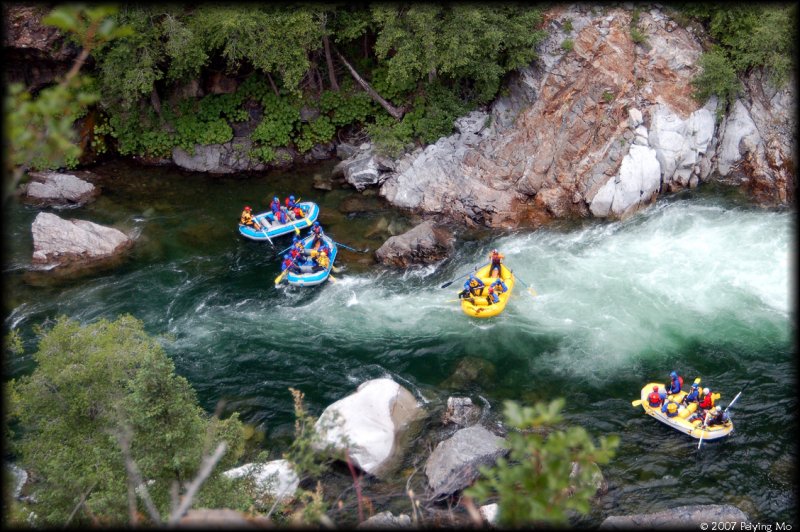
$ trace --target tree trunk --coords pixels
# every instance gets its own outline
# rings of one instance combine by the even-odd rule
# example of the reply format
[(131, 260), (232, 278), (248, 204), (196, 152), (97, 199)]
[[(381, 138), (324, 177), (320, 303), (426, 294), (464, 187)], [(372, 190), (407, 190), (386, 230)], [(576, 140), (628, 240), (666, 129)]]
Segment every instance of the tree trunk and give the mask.
[(404, 107), (395, 107), (383, 98), (371, 87), (367, 81), (362, 78), (342, 55), (338, 50), (334, 49), (334, 50), (339, 58), (349, 71), (357, 83), (369, 94), (371, 98), (384, 108), (389, 114), (398, 120), (402, 119), (405, 112)]
[(437, 76), (437, 71), (435, 67), (434, 67), (428, 72), (429, 83), (433, 83), (435, 80)]
[(333, 90), (338, 92), (339, 88), (334, 69), (330, 48), (329, 40), (327, 35), (323, 35), (323, 41), (326, 59), (328, 70), (329, 79), (331, 86)]
[(276, 97), (280, 97), (279, 92), (269, 72), (267, 72), (267, 76), (272, 89)]

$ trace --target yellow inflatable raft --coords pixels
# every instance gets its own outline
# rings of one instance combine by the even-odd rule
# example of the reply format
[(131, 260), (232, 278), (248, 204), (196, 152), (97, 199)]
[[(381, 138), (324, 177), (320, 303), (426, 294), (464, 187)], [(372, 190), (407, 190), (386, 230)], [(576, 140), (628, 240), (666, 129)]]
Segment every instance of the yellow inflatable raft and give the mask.
[[(654, 386), (658, 386), (660, 390), (665, 390), (666, 386), (662, 383), (648, 383), (641, 389), (641, 404), (647, 414), (673, 428), (698, 439), (702, 436), (704, 440), (713, 440), (727, 436), (733, 429), (733, 421), (728, 421), (723, 424), (702, 428), (700, 419), (696, 419), (689, 423), (688, 419), (697, 409), (697, 403), (691, 403), (687, 406), (680, 405), (677, 416), (669, 417), (661, 411), (661, 407), (653, 407), (649, 405), (648, 397)], [(673, 398), (679, 405), (688, 392), (684, 390), (677, 394), (671, 395), (666, 399)], [(714, 402), (719, 399), (720, 394), (713, 393)]]
[(504, 309), (511, 295), (514, 285), (514, 274), (507, 268), (501, 264), (501, 278), (507, 287), (507, 291), (501, 293), (497, 293), (499, 300), (497, 303), (489, 304), (487, 300), (487, 289), (489, 285), (495, 281), (498, 277), (489, 277), (489, 271), (491, 264), (487, 265), (479, 269), (475, 274), (486, 286), (482, 288), (480, 294), (470, 297), (461, 300), (461, 306), (464, 313), (470, 316), (480, 318), (487, 318), (495, 316), (501, 313)]

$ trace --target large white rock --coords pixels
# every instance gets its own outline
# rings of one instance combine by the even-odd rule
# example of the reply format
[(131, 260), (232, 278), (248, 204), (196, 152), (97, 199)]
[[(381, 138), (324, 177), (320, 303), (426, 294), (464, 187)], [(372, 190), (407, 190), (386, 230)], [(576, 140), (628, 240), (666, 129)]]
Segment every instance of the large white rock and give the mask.
[(240, 478), (252, 474), (257, 489), (261, 495), (268, 495), (281, 500), (289, 499), (293, 496), (299, 485), (299, 479), (290, 462), (282, 459), (260, 464), (256, 463), (251, 463), (225, 471), (223, 475), (232, 479)]
[(720, 141), (718, 150), (717, 167), (720, 174), (726, 177), (731, 171), (732, 167), (740, 161), (744, 153), (753, 152), (761, 141), (761, 137), (755, 124), (744, 104), (737, 98), (732, 112), (724, 121), (720, 129)]
[(42, 212), (38, 214), (32, 225), (33, 243), (34, 248), (33, 257), (33, 262), (38, 264), (55, 265), (71, 262), (93, 261), (111, 257), (125, 250), (132, 244), (132, 240), (122, 232), (116, 229), (99, 225), (92, 222), (81, 220), (65, 220), (54, 214)]
[(654, 150), (646, 146), (631, 145), (629, 152), (623, 159), (618, 176), (609, 179), (598, 191), (590, 203), (590, 210), (596, 217), (615, 216), (621, 217), (630, 213), (642, 204), (650, 201), (659, 191), (661, 178), (660, 165)]
[(401, 451), (398, 444), (399, 437), (409, 423), (420, 415), (421, 411), (420, 405), (408, 390), (389, 378), (381, 378), (364, 382), (358, 388), (356, 392), (328, 406), (317, 421), (316, 428), (323, 442), (315, 445), (318, 450), (329, 444), (340, 450), (349, 449), (349, 456), (357, 466), (364, 471), (378, 476), (388, 468)]
[(715, 127), (713, 111), (706, 106), (694, 112), (684, 121), (666, 105), (661, 104), (657, 106), (652, 116), (648, 139), (650, 147), (656, 150), (656, 155), (661, 166), (662, 182), (666, 186), (673, 182), (685, 187), (695, 173), (695, 168), (701, 157), (708, 149), (713, 136)]

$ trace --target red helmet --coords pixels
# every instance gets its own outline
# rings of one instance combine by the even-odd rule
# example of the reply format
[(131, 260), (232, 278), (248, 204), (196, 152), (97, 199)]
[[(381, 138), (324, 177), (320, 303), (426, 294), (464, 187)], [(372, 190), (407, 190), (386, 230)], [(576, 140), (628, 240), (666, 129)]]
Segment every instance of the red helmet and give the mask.
[(246, 206), (245, 205), (244, 210), (249, 211), (251, 210), (251, 207), (250, 206)]
[(653, 391), (656, 392), (658, 391), (658, 386), (653, 386)]

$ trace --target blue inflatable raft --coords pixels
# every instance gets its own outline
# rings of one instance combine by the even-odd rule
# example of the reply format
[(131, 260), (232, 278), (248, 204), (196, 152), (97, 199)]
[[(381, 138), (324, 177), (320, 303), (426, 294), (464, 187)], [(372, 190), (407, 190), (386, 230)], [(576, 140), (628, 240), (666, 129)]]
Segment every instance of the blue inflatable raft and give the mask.
[(299, 230), (311, 226), (318, 216), (319, 212), (319, 208), (317, 204), (313, 202), (301, 202), (296, 205), (306, 214), (303, 218), (283, 224), (276, 224), (274, 214), (270, 211), (256, 215), (252, 218), (263, 227), (260, 231), (255, 229), (255, 227), (239, 224), (239, 231), (241, 235), (252, 240), (259, 241), (263, 241), (294, 232), (295, 228)]
[[(289, 272), (286, 277), (288, 284), (299, 286), (313, 286), (321, 284), (328, 279), (338, 251), (335, 243), (330, 237), (323, 235), (323, 242), (330, 248), (329, 265), (327, 269), (314, 272), (311, 266), (300, 266), (301, 273)], [(310, 235), (302, 240), (303, 246), (307, 248), (313, 241), (313, 235)]]

